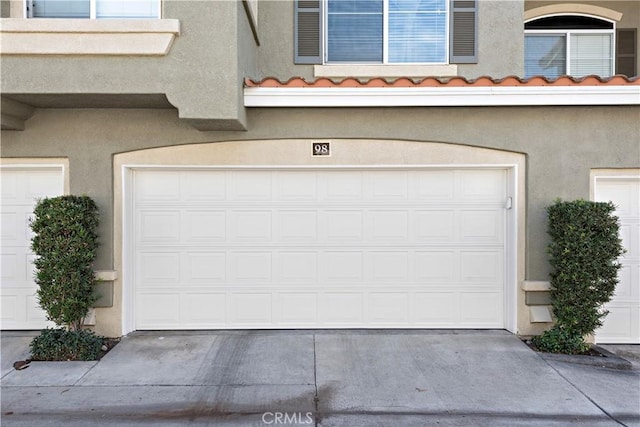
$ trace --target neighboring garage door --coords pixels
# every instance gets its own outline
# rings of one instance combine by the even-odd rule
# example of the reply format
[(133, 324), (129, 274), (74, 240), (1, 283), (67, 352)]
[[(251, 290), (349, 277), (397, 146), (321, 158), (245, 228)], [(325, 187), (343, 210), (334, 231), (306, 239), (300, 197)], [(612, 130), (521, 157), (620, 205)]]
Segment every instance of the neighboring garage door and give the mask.
[(63, 194), (63, 176), (61, 168), (30, 168), (2, 167), (0, 171), (1, 189), (1, 204), (0, 208), (2, 232), (1, 243), (1, 323), (2, 329), (40, 329), (52, 324), (46, 321), (45, 315), (39, 306), (36, 295), (37, 286), (33, 280), (34, 268), (32, 263), (33, 257), (30, 248), (31, 232), (29, 226), (29, 219), (32, 215), (34, 205), (39, 198), (57, 196)]
[(196, 169), (171, 170), (139, 169), (133, 172), (132, 270), (134, 319), (136, 329), (268, 328), (422, 327), (429, 328), (504, 328), (504, 302), (506, 169), (433, 170), (373, 169), (295, 169), (273, 170), (239, 169), (228, 170)]
[(619, 280), (614, 297), (606, 306), (609, 313), (605, 319), (603, 327), (596, 332), (596, 342), (601, 343), (640, 343), (640, 177), (619, 177), (603, 178), (599, 177), (596, 181), (595, 190), (595, 197), (597, 201), (612, 201), (617, 207), (615, 214), (619, 217), (621, 228), (621, 235), (626, 252), (621, 259), (622, 267), (619, 273)]

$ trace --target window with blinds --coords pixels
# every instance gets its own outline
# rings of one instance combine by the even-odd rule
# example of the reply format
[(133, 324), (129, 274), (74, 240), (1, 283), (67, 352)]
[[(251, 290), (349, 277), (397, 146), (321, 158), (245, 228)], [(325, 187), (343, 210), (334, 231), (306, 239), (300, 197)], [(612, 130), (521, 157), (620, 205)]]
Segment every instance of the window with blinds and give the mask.
[(160, 0), (27, 0), (27, 6), (28, 16), (32, 18), (77, 18), (98, 19), (121, 18), (160, 18)]
[(563, 75), (568, 75), (579, 77), (590, 75), (596, 75), (606, 77), (614, 74), (615, 57), (613, 48), (614, 42), (614, 24), (608, 21), (590, 17), (578, 16), (559, 16), (542, 18), (525, 24), (525, 77), (542, 76), (553, 78)]
[(447, 55), (447, 0), (327, 0), (327, 62), (418, 63), (445, 63)]
[(351, 63), (404, 64), (477, 63), (477, 22), (478, 0), (296, 0), (295, 5), (295, 60), (296, 64)]

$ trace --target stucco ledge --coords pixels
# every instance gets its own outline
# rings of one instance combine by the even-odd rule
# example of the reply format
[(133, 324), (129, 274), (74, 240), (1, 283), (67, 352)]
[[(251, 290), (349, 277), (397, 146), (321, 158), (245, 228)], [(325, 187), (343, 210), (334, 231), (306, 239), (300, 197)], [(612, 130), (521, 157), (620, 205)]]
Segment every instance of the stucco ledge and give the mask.
[(180, 21), (175, 19), (126, 19), (104, 20), (74, 19), (27, 19), (5, 18), (0, 20), (0, 55), (94, 55), (127, 56), (162, 56), (167, 55), (176, 36), (180, 35)]
[(523, 291), (530, 292), (541, 292), (550, 290), (550, 282), (546, 281), (536, 281), (526, 280), (521, 282), (521, 287)]

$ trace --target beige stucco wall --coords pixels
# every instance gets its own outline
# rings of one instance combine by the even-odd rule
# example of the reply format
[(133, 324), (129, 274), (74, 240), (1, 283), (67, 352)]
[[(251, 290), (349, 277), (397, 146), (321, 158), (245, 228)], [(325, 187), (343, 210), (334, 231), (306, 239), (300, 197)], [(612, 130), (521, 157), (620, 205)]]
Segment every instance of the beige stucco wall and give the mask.
[[(547, 280), (549, 270), (545, 249), (547, 243), (545, 209), (557, 196), (566, 199), (589, 198), (590, 169), (640, 167), (640, 107), (543, 107), (343, 109), (249, 109), (248, 114), (249, 132), (201, 132), (179, 119), (175, 110), (105, 109), (39, 109), (28, 121), (25, 131), (1, 131), (1, 156), (8, 158), (68, 157), (70, 190), (74, 194), (86, 194), (94, 198), (99, 206), (102, 220), (99, 231), (100, 245), (96, 270), (110, 270), (116, 267), (114, 239), (114, 155), (147, 148), (226, 141), (285, 139), (299, 140), (316, 139), (352, 139), (418, 141), (442, 144), (456, 144), (522, 153), (526, 159), (526, 200), (523, 275), (527, 280)], [(368, 145), (374, 155), (368, 157), (370, 163), (387, 163), (388, 152), (406, 146), (390, 141)], [(411, 153), (402, 148), (398, 153), (410, 157)], [(331, 162), (341, 163), (340, 157), (332, 157)], [(295, 163), (300, 160), (294, 156), (289, 161)]]
[[(220, 129), (244, 129), (246, 120), (240, 93), (245, 75), (256, 74), (256, 46), (242, 2), (228, 1), (168, 1), (162, 2), (162, 18), (179, 20), (181, 33), (176, 37), (166, 56), (143, 57), (138, 55), (120, 54), (100, 56), (68, 54), (60, 55), (1, 55), (0, 60), (2, 71), (1, 88), (3, 95), (50, 95), (46, 98), (31, 96), (36, 108), (39, 102), (69, 104), (68, 98), (75, 94), (117, 95), (119, 105), (127, 105), (129, 94), (165, 95), (171, 104), (178, 109), (180, 116), (196, 126)], [(88, 25), (100, 25), (106, 21), (81, 20)], [(66, 21), (73, 31), (73, 20), (55, 20), (62, 25)], [(37, 24), (39, 20), (33, 19), (28, 24)]]
[[(523, 1), (480, 0), (478, 16), (479, 33), (478, 38), (478, 64), (458, 64), (458, 74), (468, 78), (473, 78), (485, 75), (500, 77), (511, 75), (522, 75), (524, 70), (523, 39)], [(294, 65), (294, 42), (293, 38), (294, 12), (293, 2), (286, 0), (270, 0), (260, 3), (259, 25), (260, 31), (259, 63), (260, 77), (276, 77), (285, 80), (298, 75), (312, 81), (315, 77), (312, 65)]]

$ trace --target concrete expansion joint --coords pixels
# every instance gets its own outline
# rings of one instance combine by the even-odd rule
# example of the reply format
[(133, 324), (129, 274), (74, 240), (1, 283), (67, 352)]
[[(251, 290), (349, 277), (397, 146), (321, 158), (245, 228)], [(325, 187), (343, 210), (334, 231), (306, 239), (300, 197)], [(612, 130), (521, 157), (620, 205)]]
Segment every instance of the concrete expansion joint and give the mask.
[(575, 384), (560, 371), (547, 360), (542, 358), (548, 366), (549, 366), (564, 380), (576, 390), (583, 396), (592, 404), (596, 407), (604, 414), (613, 421), (620, 425), (627, 427), (626, 425), (618, 420), (613, 416), (605, 409), (595, 401), (591, 397), (586, 394)]
[(315, 427), (318, 427), (320, 421), (319, 412), (319, 400), (317, 374), (317, 364), (316, 341), (316, 335), (314, 332), (313, 337), (313, 356), (314, 378), (314, 387), (315, 391), (313, 400), (314, 406), (314, 422)]

